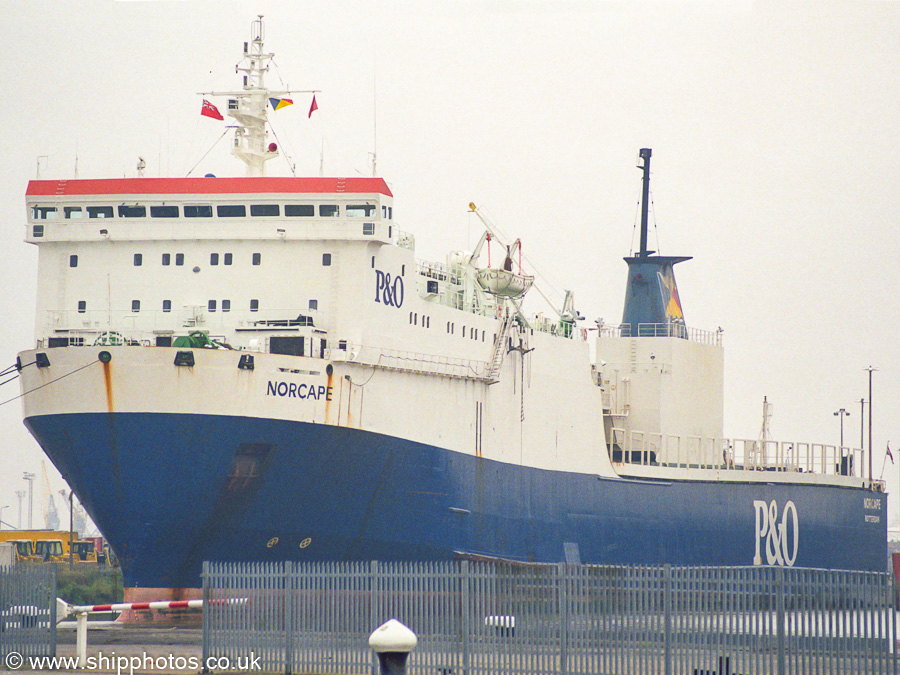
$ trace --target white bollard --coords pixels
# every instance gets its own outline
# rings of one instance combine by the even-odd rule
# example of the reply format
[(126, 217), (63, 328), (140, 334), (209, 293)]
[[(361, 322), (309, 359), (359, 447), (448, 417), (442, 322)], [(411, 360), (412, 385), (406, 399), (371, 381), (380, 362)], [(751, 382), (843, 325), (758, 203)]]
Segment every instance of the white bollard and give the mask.
[(417, 646), (417, 636), (407, 627), (395, 619), (391, 619), (374, 631), (369, 638), (369, 644), (378, 657), (382, 675), (406, 675), (406, 662), (410, 652)]
[(87, 659), (87, 636), (88, 612), (81, 612), (77, 614), (76, 647), (76, 654), (78, 662), (78, 667), (82, 668), (86, 667)]

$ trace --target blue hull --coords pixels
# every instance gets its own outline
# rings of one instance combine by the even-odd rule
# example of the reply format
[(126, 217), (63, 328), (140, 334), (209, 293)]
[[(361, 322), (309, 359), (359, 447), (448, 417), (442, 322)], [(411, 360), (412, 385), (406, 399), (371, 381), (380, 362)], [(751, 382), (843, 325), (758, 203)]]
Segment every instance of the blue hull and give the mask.
[[(26, 424), (121, 557), (127, 587), (199, 588), (201, 561), (346, 560), (425, 560), (469, 555), (557, 563), (576, 548), (582, 563), (608, 564), (751, 565), (759, 545), (765, 563), (766, 546), (777, 548), (771, 537), (758, 541), (756, 500), (777, 501), (779, 512), (790, 499), (798, 515), (798, 545), (792, 553), (794, 566), (883, 571), (886, 565), (886, 496), (868, 490), (827, 486), (749, 483), (639, 481), (518, 467), (356, 429), (267, 419), (197, 415), (115, 413), (52, 415), (27, 418)], [(880, 513), (879, 522), (866, 522), (866, 514)], [(782, 539), (794, 536), (791, 526)]]

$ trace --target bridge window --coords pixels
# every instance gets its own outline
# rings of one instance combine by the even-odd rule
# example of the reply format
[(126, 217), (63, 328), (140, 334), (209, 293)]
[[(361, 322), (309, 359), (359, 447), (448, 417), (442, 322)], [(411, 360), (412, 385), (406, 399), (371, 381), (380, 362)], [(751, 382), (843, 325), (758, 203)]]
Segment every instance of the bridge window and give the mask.
[(375, 229), (374, 223), (363, 223), (363, 235), (374, 235)]
[(171, 300), (163, 300), (162, 307), (162, 311), (165, 312), (170, 312), (171, 310)]
[(44, 225), (34, 225), (32, 231), (33, 237), (43, 237), (44, 233)]
[(230, 306), (231, 304), (229, 299), (223, 299), (222, 302), (221, 306), (222, 312), (229, 312), (230, 310)]
[(169, 266), (171, 262), (171, 255), (168, 253), (163, 253), (162, 256), (162, 265), (165, 266)]
[(141, 266), (142, 264), (142, 254), (140, 253), (135, 253), (134, 256), (133, 260), (134, 262), (134, 266)]
[(175, 218), (179, 217), (179, 207), (175, 205), (168, 205), (164, 206), (150, 206), (150, 215), (154, 218)]
[(310, 299), (309, 302), (309, 310), (314, 311), (318, 310), (318, 304), (316, 299)]
[(246, 217), (246, 207), (243, 205), (219, 205), (217, 208), (217, 213), (218, 217)]
[(278, 216), (280, 215), (280, 208), (278, 204), (254, 204), (250, 206), (251, 216), (257, 217)]
[(216, 310), (217, 304), (216, 300), (213, 299), (208, 301), (208, 311), (211, 312), (215, 312)]
[(69, 266), (73, 268), (78, 266), (78, 256), (76, 255), (70, 255), (69, 258)]
[(322, 265), (325, 266), (330, 266), (332, 261), (332, 258), (330, 253), (325, 253), (322, 257)]
[(232, 263), (232, 254), (227, 252), (224, 256), (223, 264), (226, 265), (231, 265)]
[(255, 265), (260, 265), (261, 263), (261, 253), (253, 253), (252, 256), (252, 264)]
[(189, 218), (208, 218), (212, 217), (212, 205), (184, 205), (184, 217)]
[(323, 204), (319, 206), (319, 217), (339, 217), (339, 206), (332, 204)]
[(269, 338), (269, 349), (270, 353), (300, 356), (304, 356), (305, 338), (297, 336), (273, 336)]
[(118, 206), (118, 216), (121, 218), (141, 218), (146, 216), (146, 206), (142, 205), (129, 205), (123, 204)]
[(314, 206), (311, 204), (286, 204), (284, 208), (284, 214), (288, 217), (313, 217), (315, 214)]
[(176, 266), (183, 266), (184, 264), (184, 254), (182, 253), (177, 253), (175, 257), (175, 262)]
[(217, 253), (211, 253), (210, 256), (210, 265), (213, 266), (217, 266), (219, 263), (219, 254)]
[(78, 313), (85, 313), (86, 311), (86, 301), (81, 300), (83, 301), (78, 301)]
[(94, 219), (97, 218), (101, 219), (113, 217), (113, 206), (87, 206), (88, 218)]
[(83, 207), (64, 207), (64, 214), (66, 219), (78, 219), (82, 218), (84, 214), (82, 208)]
[(37, 219), (41, 220), (48, 219), (57, 219), (59, 215), (57, 207), (39, 206), (32, 206), (32, 213), (33, 219)]
[(362, 204), (350, 204), (345, 207), (345, 212), (347, 217), (352, 218), (373, 217), (376, 208), (374, 205)]
[(250, 302), (250, 312), (254, 312), (258, 311), (259, 307), (259, 300), (257, 299), (251, 299)]
[(132, 312), (137, 313), (140, 311), (140, 300), (132, 300)]

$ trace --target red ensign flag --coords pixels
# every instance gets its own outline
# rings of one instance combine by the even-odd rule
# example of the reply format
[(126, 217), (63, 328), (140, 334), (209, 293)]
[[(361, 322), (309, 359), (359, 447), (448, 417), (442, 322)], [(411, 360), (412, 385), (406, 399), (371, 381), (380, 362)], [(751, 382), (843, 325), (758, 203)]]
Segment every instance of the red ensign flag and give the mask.
[(310, 119), (313, 112), (318, 109), (318, 107), (316, 101), (315, 95), (314, 93), (312, 100), (308, 116)]
[(223, 116), (220, 113), (216, 107), (211, 103), (204, 98), (200, 115), (210, 117), (217, 120), (224, 120)]

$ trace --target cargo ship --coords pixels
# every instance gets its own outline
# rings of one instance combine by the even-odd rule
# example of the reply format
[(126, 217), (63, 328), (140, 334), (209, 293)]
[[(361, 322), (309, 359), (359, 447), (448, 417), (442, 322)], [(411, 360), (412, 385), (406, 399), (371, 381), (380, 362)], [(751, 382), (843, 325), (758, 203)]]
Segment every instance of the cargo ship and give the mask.
[(886, 497), (883, 484), (864, 474), (864, 451), (806, 442), (726, 438), (723, 433), (723, 351), (721, 331), (704, 331), (686, 324), (673, 267), (689, 258), (660, 255), (646, 247), (650, 149), (640, 149), (642, 206), (640, 250), (628, 256), (622, 324), (584, 323), (571, 292), (558, 307), (528, 310), (542, 286), (519, 247), (472, 203), (484, 233), (474, 251), (453, 251), (437, 262), (417, 259), (414, 235), (395, 226), (393, 192), (380, 177), (268, 177), (264, 165), (280, 153), (265, 131), (268, 106), (290, 94), (265, 87), (269, 63), (260, 16), (243, 48), (243, 87), (223, 94), (235, 128), (232, 153), (245, 164), (245, 177), (34, 180), (27, 185), (25, 239), (39, 250), (36, 345), (18, 354), (24, 422), (119, 556), (129, 601), (199, 594), (202, 561), (421, 560), (464, 558), (578, 564), (770, 565), (881, 571), (886, 561)]

